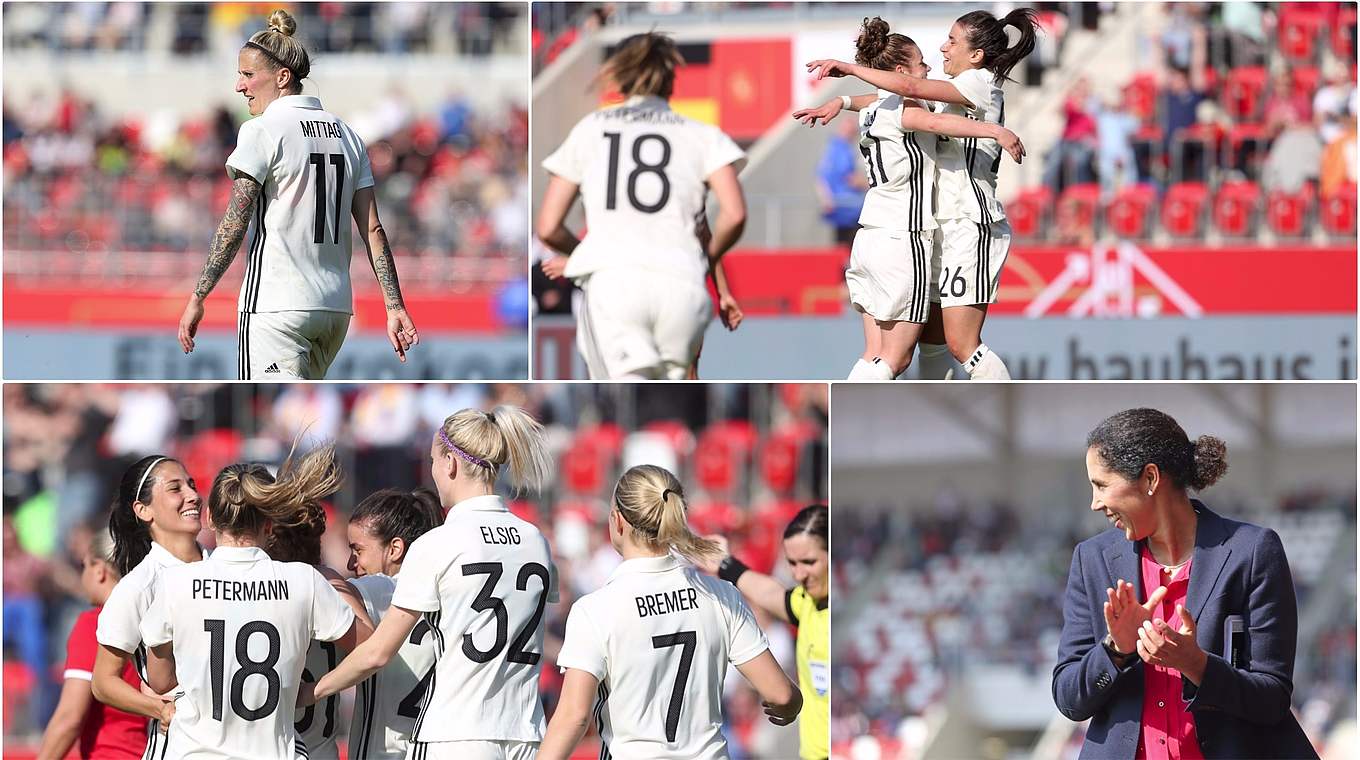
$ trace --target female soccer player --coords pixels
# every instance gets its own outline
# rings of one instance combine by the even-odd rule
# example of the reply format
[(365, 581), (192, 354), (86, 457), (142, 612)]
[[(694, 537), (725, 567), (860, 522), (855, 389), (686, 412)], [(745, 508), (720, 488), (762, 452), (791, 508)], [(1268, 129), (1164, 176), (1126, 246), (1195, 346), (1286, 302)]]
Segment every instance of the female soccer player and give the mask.
[(1062, 632), (1051, 685), (1055, 704), (1072, 721), (1090, 721), (1081, 755), (1177, 758), (1229, 757), (1316, 758), (1317, 754), (1291, 712), (1292, 676), (1298, 632), (1297, 610), (1289, 563), (1278, 535), (1271, 529), (1222, 517), (1188, 494), (1212, 486), (1227, 470), (1225, 443), (1205, 434), (1192, 442), (1174, 419), (1156, 409), (1126, 409), (1104, 420), (1087, 436), (1086, 467), (1092, 490), (1091, 510), (1105, 515), (1114, 527), (1080, 543), (1074, 551), (1065, 594)]
[[(363, 629), (372, 630), (373, 622), (357, 589), (335, 570), (323, 564), (321, 540), (326, 528), (326, 512), (320, 503), (314, 502), (305, 506), (296, 524), (275, 524), (263, 547), (269, 558), (277, 562), (300, 562), (312, 566), (332, 585), (354, 612)], [(335, 694), (321, 704), (301, 711), (295, 724), (298, 739), (306, 748), (309, 760), (333, 760), (339, 756), (336, 738), (338, 732), (337, 717), (339, 697)], [(334, 642), (313, 640), (307, 650), (302, 677), (303, 682), (315, 683), (317, 679), (334, 668), (342, 654)], [(261, 465), (252, 465), (262, 483), (273, 483), (273, 477)]]
[(557, 600), (557, 577), (546, 539), (535, 526), (513, 515), (493, 489), (501, 468), (506, 465), (518, 483), (540, 489), (551, 467), (542, 426), (516, 406), (497, 406), (491, 413), (465, 409), (447, 418), (431, 442), (431, 472), (441, 504), (449, 506), (446, 522), (417, 539), (407, 551), (391, 602), (375, 634), (315, 685), (314, 696), (303, 693), (304, 704), (361, 682), (387, 666), (423, 619), (435, 643), (436, 661), (415, 723), (409, 757), (433, 760), (515, 760), (532, 758), (542, 736), (544, 718), (538, 690), (545, 604)]
[[(941, 141), (937, 161), (939, 242), (935, 255), (940, 265), (930, 322), (924, 332), (922, 377), (943, 380), (949, 361), (939, 347), (943, 343), (973, 379), (1001, 380), (1010, 378), (1003, 362), (980, 339), (988, 305), (995, 301), (1000, 275), (1010, 245), (1010, 228), (996, 193), (996, 177), (1000, 162), (1001, 146), (992, 138)], [(900, 96), (944, 103), (943, 113), (1004, 125), (1004, 98), (1001, 86), (1012, 69), (1034, 49), (1037, 27), (1035, 11), (1019, 7), (999, 20), (986, 11), (969, 12), (955, 21), (941, 50), (948, 81), (927, 80), (865, 66), (824, 59), (806, 64), (819, 77), (851, 75)], [(860, 106), (872, 100), (865, 94), (851, 101)], [(829, 109), (834, 113), (842, 104), (838, 102)]]
[(769, 651), (767, 639), (738, 591), (729, 584), (702, 575), (679, 557), (700, 561), (722, 556), (718, 543), (694, 535), (686, 522), (683, 488), (673, 473), (652, 465), (638, 465), (625, 472), (616, 486), (608, 520), (609, 540), (624, 560), (601, 589), (583, 596), (572, 605), (558, 664), (565, 672), (562, 693), (540, 755), (540, 760), (567, 760), (594, 717), (602, 739), (601, 757), (628, 759), (728, 758), (728, 748), (722, 733), (722, 687), (728, 664), (733, 664), (760, 694), (771, 723), (788, 726), (799, 714), (803, 699)]
[(206, 299), (234, 259), (250, 226), (252, 242), (238, 304), (238, 379), (323, 379), (343, 342), (353, 309), (350, 276), (351, 228), (345, 215), (346, 208), (363, 233), (371, 265), (381, 286), (387, 313), (387, 335), (400, 361), (419, 340), (401, 295), (395, 264), (377, 212), (372, 171), (364, 144), (348, 125), (322, 108), (319, 98), (302, 95), (301, 81), (310, 73), (310, 59), (303, 45), (293, 38), (297, 22), (284, 10), (271, 13), (268, 29), (254, 34), (239, 53), (236, 91), (242, 93), (254, 118), (243, 123), (226, 169), (234, 184), (229, 208), (214, 237), (206, 264), (179, 324), (179, 341), (185, 353), (191, 352)]
[[(93, 607), (80, 614), (68, 638), (63, 690), (56, 709), (47, 727), (37, 754), (38, 760), (61, 760), (79, 739), (79, 758), (102, 760), (135, 760), (142, 757), (147, 744), (146, 721), (144, 717), (100, 704), (93, 699), (91, 684), (97, 649), (96, 630), (99, 612), (120, 577), (112, 562), (113, 542), (109, 533), (98, 531), (82, 561), (81, 586)], [(139, 687), (140, 679), (132, 663), (126, 662), (120, 676), (133, 690)]]
[[(907, 368), (928, 315), (932, 280), (930, 268), (937, 224), (935, 201), (937, 134), (958, 138), (992, 138), (1020, 161), (1024, 150), (1015, 134), (999, 125), (948, 114), (935, 114), (922, 102), (880, 90), (875, 101), (860, 111), (860, 148), (865, 161), (869, 185), (846, 276), (852, 303), (863, 316), (865, 348), (847, 380), (891, 380)], [(918, 46), (907, 36), (890, 33), (888, 24), (878, 17), (864, 20), (856, 44), (856, 63), (924, 80), (929, 71)], [(810, 119), (802, 110), (795, 117)]]
[(307, 506), (336, 491), (342, 481), (331, 446), (315, 449), (295, 463), (286, 460), (276, 481), (269, 482), (258, 465), (231, 465), (216, 477), (209, 497), (209, 520), (218, 548), (203, 562), (166, 570), (161, 577), (155, 601), (141, 623), (142, 635), (148, 649), (148, 672), (153, 688), (162, 693), (178, 688), (182, 691), (167, 739), (173, 756), (288, 759), (307, 756), (307, 748), (297, 740), (294, 727), (296, 696), (310, 642), (315, 639), (351, 649), (362, 632), (354, 612), (318, 571), (302, 563), (273, 562), (262, 549), (274, 525), (294, 525), (302, 519)]
[[(577, 344), (593, 379), (686, 379), (714, 309), (704, 281), (740, 236), (745, 223), (745, 204), (736, 171), (745, 153), (719, 129), (682, 117), (669, 108), (677, 66), (684, 63), (672, 38), (648, 32), (622, 41), (599, 75), (628, 98), (621, 106), (599, 110), (577, 123), (562, 146), (542, 163), (550, 178), (539, 213), (537, 231), (545, 246), (569, 257), (562, 273), (582, 286), (583, 295), (577, 317)], [(588, 234), (579, 240), (563, 223), (579, 192), (583, 196)], [(705, 195), (711, 188), (720, 206), (708, 243), (701, 243)], [(729, 295), (722, 304), (724, 323), (731, 327)]]
[(157, 454), (140, 459), (124, 472), (108, 524), (114, 546), (112, 554), (114, 569), (123, 576), (110, 593), (98, 618), (96, 637), (100, 646), (96, 656), (91, 685), (95, 698), (108, 706), (152, 718), (147, 730), (144, 756), (149, 760), (166, 757), (166, 743), (162, 726), (174, 713), (174, 703), (149, 696), (124, 680), (123, 674), (128, 662), (133, 662), (143, 683), (149, 683), (140, 623), (155, 598), (160, 574), (167, 568), (200, 561), (205, 554), (195, 540), (201, 529), (200, 512), (201, 502), (193, 480), (178, 461)]
[(711, 535), (720, 547), (719, 560), (709, 559), (704, 564), (704, 569), (735, 585), (750, 602), (768, 614), (798, 627), (796, 647), (799, 683), (806, 706), (800, 726), (800, 757), (806, 760), (823, 760), (829, 756), (830, 616), (829, 600), (828, 507), (814, 504), (801, 510), (784, 530), (783, 546), (796, 586), (789, 590), (772, 577), (752, 570), (728, 552), (726, 539)]
[[(443, 522), (444, 514), (436, 496), (424, 488), (409, 492), (388, 489), (376, 492), (359, 503), (350, 517), (348, 531), (351, 553), (348, 569), (358, 576), (351, 583), (360, 591), (371, 619), (378, 623), (389, 608), (398, 576), (410, 548), (417, 539)], [(384, 669), (358, 684), (349, 742), (350, 752), (357, 757), (378, 760), (400, 760), (406, 757), (411, 736), (435, 661), (435, 638), (428, 623), (421, 619)]]

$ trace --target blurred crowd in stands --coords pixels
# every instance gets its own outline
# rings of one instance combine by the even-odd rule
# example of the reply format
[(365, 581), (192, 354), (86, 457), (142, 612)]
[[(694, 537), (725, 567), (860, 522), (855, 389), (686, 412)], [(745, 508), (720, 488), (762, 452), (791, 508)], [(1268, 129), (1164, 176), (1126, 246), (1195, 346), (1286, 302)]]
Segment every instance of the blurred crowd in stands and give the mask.
[[(231, 186), (223, 166), (247, 112), (224, 91), (206, 101), (233, 103), (208, 109), (188, 103), (176, 112), (161, 110), (118, 117), (105, 112), (74, 84), (59, 78), (53, 86), (7, 89), (3, 106), (4, 247), (17, 255), (6, 271), (25, 266), (35, 253), (117, 258), (117, 254), (186, 253), (182, 266), (158, 274), (181, 278), (197, 271), (226, 206)], [(380, 213), (400, 266), (420, 275), (402, 279), (411, 289), (447, 287), (449, 282), (501, 282), (522, 278), (526, 245), (528, 115), (522, 103), (477, 109), (465, 94), (451, 88), (435, 108), (417, 108), (400, 86), (392, 86), (362, 112), (340, 114), (366, 141), (377, 185)], [(137, 4), (72, 4), (34, 9), (6, 5), (5, 45), (50, 44), (63, 51), (143, 44), (140, 38), (127, 43), (126, 27), (141, 28), (143, 14), (199, 18), (187, 38), (199, 40), (175, 52), (194, 52), (221, 30), (222, 44), (236, 45), (261, 18), (258, 4), (142, 7)], [(299, 28), (325, 31), (306, 41), (325, 41), (314, 56), (358, 50), (346, 35), (361, 35), (385, 52), (420, 49), (439, 36), (429, 22), (448, 17), (460, 32), (475, 18), (498, 29), (513, 20), (505, 4), (326, 4), (299, 5)], [(51, 15), (44, 23), (11, 28), (11, 20), (34, 13)], [(402, 34), (377, 34), (403, 18)], [(130, 262), (127, 269), (145, 276), (145, 268)], [(85, 13), (87, 5), (108, 11), (103, 15)], [(360, 279), (357, 287), (376, 287), (369, 279)]]
[[(1034, 691), (1047, 693), (1063, 618), (1061, 599), (1075, 545), (1091, 535), (1078, 520), (1027, 521), (1013, 504), (970, 504), (948, 491), (941, 491), (930, 506), (881, 505), (875, 508), (838, 508), (833, 539), (833, 592), (841, 601), (833, 658), (833, 747), (865, 734), (908, 743), (919, 739), (920, 719), (934, 708), (946, 706), (951, 687), (975, 669), (1005, 665), (1044, 685)], [(1285, 498), (1272, 508), (1254, 511), (1243, 505), (1213, 503), (1217, 512), (1271, 527), (1280, 534), (1291, 562), (1301, 621), (1294, 681), (1294, 702), (1313, 741), (1320, 742), (1336, 724), (1355, 715), (1356, 645), (1354, 563), (1356, 495), (1305, 491)]]
[[(544, 494), (516, 493), (505, 482), (500, 485), (515, 512), (545, 529), (561, 576), (562, 604), (549, 606), (547, 663), (554, 662), (571, 599), (601, 586), (619, 560), (603, 530), (610, 490), (624, 467), (645, 461), (672, 468), (685, 484), (691, 522), (703, 533), (723, 533), (747, 564), (788, 580), (779, 545), (785, 524), (803, 505), (826, 501), (826, 436), (828, 393), (825, 385), (566, 386), (468, 385), (305, 385), (257, 386), (224, 384), (179, 386), (9, 385), (4, 388), (4, 734), (6, 741), (31, 739), (45, 724), (60, 688), (62, 653), (73, 618), (87, 607), (79, 588), (79, 564), (93, 531), (104, 530), (117, 481), (125, 467), (148, 453), (168, 453), (183, 462), (204, 495), (219, 468), (236, 461), (281, 462), (300, 431), (302, 448), (333, 439), (348, 480), (331, 502), (323, 554), (328, 564), (345, 573), (348, 555), (344, 533), (347, 514), (362, 497), (380, 488), (429, 486), (429, 448), (433, 430), (456, 410), (508, 403), (524, 407), (545, 424), (557, 470)], [(731, 736), (740, 756), (772, 738), (755, 697), (737, 678), (728, 691)], [(786, 626), (762, 619), (778, 656), (792, 669), (793, 641)], [(544, 667), (543, 681), (551, 706), (561, 681), (555, 667)], [(210, 547), (212, 535), (205, 531), (199, 540)]]

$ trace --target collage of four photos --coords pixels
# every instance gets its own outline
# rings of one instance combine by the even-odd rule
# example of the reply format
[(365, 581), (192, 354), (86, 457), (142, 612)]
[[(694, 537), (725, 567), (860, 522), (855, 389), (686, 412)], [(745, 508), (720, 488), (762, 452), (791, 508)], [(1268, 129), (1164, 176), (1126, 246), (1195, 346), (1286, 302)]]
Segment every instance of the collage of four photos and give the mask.
[(1348, 758), (1360, 753), (1357, 689), (1357, 252), (1357, 7), (1355, 2), (505, 2), (6, 2), (1, 9), (4, 96), (0, 372), (3, 378), (3, 759), (796, 760)]

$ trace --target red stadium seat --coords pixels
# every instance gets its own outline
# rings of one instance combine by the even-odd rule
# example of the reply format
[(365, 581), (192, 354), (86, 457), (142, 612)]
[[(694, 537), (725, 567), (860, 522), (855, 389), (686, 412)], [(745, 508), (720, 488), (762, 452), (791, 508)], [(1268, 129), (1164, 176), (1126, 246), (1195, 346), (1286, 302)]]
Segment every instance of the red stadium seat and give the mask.
[(1124, 103), (1129, 111), (1140, 119), (1145, 121), (1154, 118), (1156, 111), (1158, 87), (1155, 74), (1150, 72), (1142, 72), (1135, 75), (1131, 81), (1124, 87), (1123, 92)]
[(1137, 184), (1124, 187), (1118, 191), (1106, 208), (1106, 222), (1110, 231), (1119, 238), (1138, 240), (1148, 238), (1150, 226), (1150, 212), (1156, 201), (1156, 192), (1154, 187), (1146, 184)]
[(1172, 236), (1178, 238), (1196, 238), (1202, 236), (1205, 211), (1208, 198), (1208, 187), (1202, 182), (1185, 182), (1172, 185), (1168, 190), (1162, 202), (1162, 222), (1165, 230)]
[(26, 716), (28, 702), (37, 684), (34, 672), (22, 662), (6, 660), (3, 664), (3, 685), (4, 731), (7, 736), (12, 735), (11, 721), (14, 716)]
[(1356, 218), (1357, 189), (1355, 184), (1347, 184), (1338, 192), (1322, 199), (1320, 213), (1321, 226), (1329, 236), (1352, 239), (1356, 236)]
[(1022, 189), (1017, 197), (1006, 205), (1007, 217), (1014, 235), (1021, 238), (1042, 238), (1047, 236), (1053, 196), (1052, 191), (1047, 187), (1041, 186)]
[(1260, 167), (1265, 158), (1269, 142), (1261, 124), (1234, 124), (1228, 131), (1222, 147), (1223, 153), (1220, 159), (1220, 166), (1225, 169), (1239, 171), (1254, 179), (1259, 177)]
[(1309, 231), (1308, 220), (1313, 208), (1314, 196), (1311, 186), (1305, 186), (1303, 190), (1295, 193), (1288, 193), (1277, 191), (1270, 193), (1266, 202), (1266, 221), (1271, 230), (1280, 237), (1295, 238), (1305, 237)]
[(1313, 66), (1294, 67), (1291, 72), (1292, 80), (1292, 85), (1295, 90), (1306, 93), (1310, 95), (1316, 92), (1319, 87), (1320, 79), (1320, 72), (1318, 68)]
[(605, 486), (621, 449), (623, 437), (621, 430), (614, 424), (602, 424), (597, 426), (579, 430), (570, 447), (561, 457), (561, 469), (568, 491), (579, 494), (599, 494)]
[(802, 436), (784, 431), (772, 434), (768, 437), (761, 448), (759, 455), (759, 468), (762, 479), (771, 490), (778, 494), (789, 494), (796, 485), (801, 458)]
[(1330, 42), (1334, 54), (1343, 61), (1354, 61), (1356, 57), (1355, 38), (1357, 23), (1357, 7), (1351, 3), (1346, 3), (1341, 7), (1336, 22), (1331, 25)]
[(1085, 241), (1094, 237), (1097, 220), (1097, 213), (1100, 197), (1100, 186), (1092, 183), (1067, 186), (1057, 201), (1056, 220), (1059, 237), (1065, 241)]
[(1246, 238), (1254, 234), (1256, 221), (1259, 214), (1260, 188), (1253, 182), (1225, 182), (1219, 188), (1213, 207), (1214, 226), (1226, 237), (1235, 238)]
[(1321, 29), (1326, 25), (1325, 13), (1300, 5), (1284, 6), (1280, 12), (1278, 38), (1278, 47), (1285, 59), (1293, 63), (1315, 63), (1318, 53), (1318, 40)]
[(1234, 68), (1227, 76), (1220, 100), (1229, 116), (1235, 120), (1253, 120), (1259, 117), (1264, 101), (1263, 95), (1268, 81), (1268, 72), (1263, 66)]

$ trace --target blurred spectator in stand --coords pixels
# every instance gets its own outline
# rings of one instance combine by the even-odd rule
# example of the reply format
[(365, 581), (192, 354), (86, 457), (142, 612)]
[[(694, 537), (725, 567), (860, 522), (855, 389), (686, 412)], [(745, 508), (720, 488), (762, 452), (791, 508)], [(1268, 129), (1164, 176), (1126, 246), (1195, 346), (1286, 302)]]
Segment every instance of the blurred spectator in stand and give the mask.
[(1091, 114), (1092, 99), (1088, 80), (1082, 76), (1074, 84), (1064, 101), (1063, 108), (1065, 123), (1062, 134), (1057, 144), (1046, 156), (1044, 183), (1058, 195), (1068, 185), (1089, 183), (1095, 180), (1092, 166), (1097, 140), (1097, 127), (1095, 118)]
[(1281, 133), (1272, 142), (1262, 170), (1261, 185), (1265, 191), (1299, 192), (1307, 182), (1317, 181), (1323, 152), (1323, 145), (1311, 123), (1297, 119), (1291, 111), (1285, 110)]
[(1269, 91), (1264, 108), (1264, 123), (1267, 140), (1273, 140), (1289, 124), (1310, 121), (1312, 116), (1312, 102), (1309, 94), (1294, 87), (1292, 73), (1287, 69), (1281, 68), (1276, 70), (1270, 81)]
[(1319, 134), (1324, 144), (1330, 144), (1344, 133), (1346, 128), (1342, 122), (1348, 120), (1349, 103), (1355, 99), (1356, 85), (1350, 78), (1350, 74), (1345, 65), (1333, 57), (1327, 55), (1321, 68), (1322, 79), (1325, 83), (1316, 93), (1312, 102), (1313, 117)]
[(364, 496), (391, 485), (394, 474), (404, 480), (415, 475), (402, 471), (410, 466), (409, 445), (414, 439), (419, 426), (420, 416), (414, 388), (409, 385), (385, 384), (368, 384), (361, 387), (350, 414), (350, 423), (355, 446), (359, 453), (354, 474), (357, 492)]
[(836, 243), (849, 247), (858, 228), (858, 220), (863, 205), (867, 183), (857, 145), (858, 137), (858, 121), (853, 118), (842, 118), (827, 143), (825, 151), (817, 168), (816, 189), (824, 218), (834, 229)]
[(1097, 159), (1099, 179), (1104, 197), (1108, 197), (1121, 187), (1141, 181), (1131, 140), (1139, 128), (1138, 119), (1126, 109), (1121, 95), (1116, 94), (1109, 97), (1103, 107), (1098, 110), (1095, 117), (1098, 145)]
[(1215, 66), (1237, 67), (1261, 65), (1265, 62), (1265, 49), (1266, 37), (1264, 13), (1260, 3), (1237, 0), (1231, 0), (1220, 5), (1221, 13), (1222, 31), (1228, 44), (1224, 61), (1216, 59), (1212, 62)]
[[(1200, 104), (1205, 100), (1205, 85), (1202, 70), (1173, 67), (1167, 71), (1166, 85), (1161, 94), (1158, 111), (1161, 115), (1164, 144), (1163, 153), (1170, 156), (1177, 133), (1197, 123), (1197, 115)], [(1192, 172), (1187, 172), (1188, 165), (1197, 167), (1198, 162), (1183, 155), (1181, 167), (1173, 167), (1173, 172), (1179, 170), (1179, 177), (1203, 180), (1208, 178), (1199, 177), (1197, 168)]]
[(30, 732), (42, 731), (54, 706), (55, 684), (49, 673), (48, 640), (45, 622), (46, 607), (38, 585), (47, 574), (47, 563), (31, 554), (22, 546), (10, 517), (3, 517), (3, 641), (6, 648), (12, 647), (18, 651), (21, 661), (34, 679), (33, 691), (27, 705), (28, 728)]
[(1357, 183), (1357, 163), (1360, 159), (1357, 153), (1357, 127), (1355, 102), (1352, 98), (1348, 111), (1349, 118), (1344, 120), (1344, 131), (1341, 136), (1328, 143), (1322, 154), (1320, 173), (1320, 193), (1324, 198), (1333, 195), (1345, 185)]

